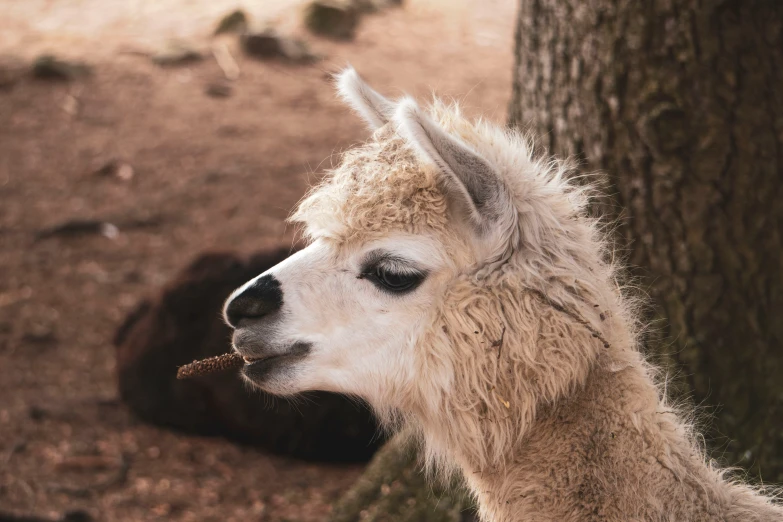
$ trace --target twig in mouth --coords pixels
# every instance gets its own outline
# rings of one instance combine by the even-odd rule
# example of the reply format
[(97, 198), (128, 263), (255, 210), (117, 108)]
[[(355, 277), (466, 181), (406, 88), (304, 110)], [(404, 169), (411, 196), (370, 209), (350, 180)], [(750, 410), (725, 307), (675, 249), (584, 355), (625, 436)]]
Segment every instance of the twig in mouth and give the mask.
[(244, 359), (236, 352), (230, 353), (201, 360), (195, 361), (180, 367), (177, 372), (177, 379), (184, 379), (202, 376), (231, 369), (238, 369), (244, 365)]

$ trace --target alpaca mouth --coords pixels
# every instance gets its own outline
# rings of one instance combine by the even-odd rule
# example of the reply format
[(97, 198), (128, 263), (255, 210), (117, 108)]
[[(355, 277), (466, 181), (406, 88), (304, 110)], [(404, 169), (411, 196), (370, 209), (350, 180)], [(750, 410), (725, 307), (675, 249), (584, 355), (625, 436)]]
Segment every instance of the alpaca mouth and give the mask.
[(291, 345), (284, 353), (271, 353), (267, 355), (247, 355), (241, 354), (245, 364), (241, 371), (245, 377), (254, 382), (258, 383), (266, 379), (272, 374), (284, 369), (289, 368), (294, 364), (306, 358), (313, 346), (310, 343), (298, 342)]
[(255, 364), (272, 362), (278, 359), (287, 357), (290, 354), (275, 354), (270, 356), (262, 357), (251, 357), (241, 356), (246, 366)]

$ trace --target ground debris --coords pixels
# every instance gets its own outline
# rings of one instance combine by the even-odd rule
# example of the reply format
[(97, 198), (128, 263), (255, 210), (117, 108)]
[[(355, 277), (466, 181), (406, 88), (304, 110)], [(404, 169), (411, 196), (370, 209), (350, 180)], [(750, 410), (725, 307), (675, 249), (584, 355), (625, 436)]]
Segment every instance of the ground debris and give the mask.
[(231, 86), (225, 83), (214, 82), (209, 84), (205, 89), (205, 94), (211, 97), (216, 98), (224, 98), (228, 97), (232, 94), (232, 90)]
[(354, 38), (359, 19), (360, 9), (355, 3), (344, 1), (315, 0), (307, 6), (304, 19), (306, 27), (312, 32), (319, 35), (340, 40), (349, 40)]
[(227, 14), (219, 21), (213, 35), (219, 35), (225, 33), (229, 33), (233, 32), (237, 33), (241, 33), (245, 31), (248, 23), (248, 19), (245, 13), (240, 8)]
[(70, 510), (65, 512), (62, 516), (53, 518), (41, 515), (17, 514), (6, 512), (0, 512), (0, 522), (90, 522), (95, 519), (87, 512), (83, 510)]
[(52, 55), (47, 54), (40, 56), (34, 60), (31, 70), (32, 76), (38, 79), (66, 81), (75, 79), (86, 75), (90, 73), (90, 67), (83, 63), (63, 60)]
[(93, 172), (94, 175), (100, 177), (114, 177), (122, 181), (129, 181), (134, 177), (135, 173), (134, 169), (129, 163), (116, 159), (112, 159)]
[(102, 235), (109, 238), (113, 238), (117, 236), (118, 230), (116, 226), (108, 222), (99, 220), (81, 219), (73, 219), (51, 227), (40, 230), (36, 235), (36, 240), (41, 240), (53, 237), (77, 237), (89, 235)]
[(250, 56), (261, 59), (281, 59), (293, 63), (313, 63), (321, 58), (312, 52), (306, 42), (298, 39), (282, 35), (273, 28), (268, 27), (258, 31), (244, 33), (241, 37), (240, 41), (243, 51)]
[(203, 60), (203, 54), (190, 43), (180, 40), (170, 40), (163, 48), (157, 52), (152, 54), (151, 60), (158, 65), (163, 66), (175, 66), (186, 65)]
[[(597, 331), (594, 327), (579, 314), (575, 311), (567, 308), (561, 304), (553, 300), (547, 295), (541, 291), (533, 288), (528, 288), (527, 292), (534, 296), (540, 301), (545, 304), (564, 314), (569, 316), (588, 330), (592, 337), (597, 338), (603, 344), (604, 348), (609, 348), (610, 344), (601, 333)], [(594, 305), (594, 307), (598, 307), (598, 305)]]
[(506, 328), (505, 323), (502, 327), (501, 335), (499, 339), (492, 342), (491, 345), (492, 348), (498, 348), (497, 358), (500, 359), (502, 352), (502, 350)]
[(96, 219), (73, 219), (38, 231), (35, 236), (36, 241), (47, 239), (54, 237), (73, 238), (92, 235), (101, 235), (110, 239), (117, 238), (121, 230), (127, 230), (153, 228), (160, 226), (165, 220), (161, 215), (151, 215), (153, 216), (136, 217), (115, 221)]
[(212, 53), (218, 65), (223, 72), (226, 79), (232, 81), (237, 80), (240, 75), (240, 68), (236, 61), (233, 57), (227, 45), (223, 42), (217, 42), (212, 47)]

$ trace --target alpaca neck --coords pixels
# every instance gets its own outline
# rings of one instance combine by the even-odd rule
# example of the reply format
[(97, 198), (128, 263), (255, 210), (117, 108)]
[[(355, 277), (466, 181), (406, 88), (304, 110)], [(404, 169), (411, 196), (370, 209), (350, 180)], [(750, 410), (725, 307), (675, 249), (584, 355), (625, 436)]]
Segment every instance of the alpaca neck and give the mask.
[(698, 521), (783, 520), (783, 513), (751, 489), (725, 481), (720, 472), (706, 465), (702, 451), (692, 443), (688, 426), (661, 400), (645, 361), (636, 349), (632, 331), (612, 292), (594, 285), (564, 289), (550, 281), (546, 292), (536, 291), (514, 279), (500, 279), (479, 289), (466, 280), (450, 292), (456, 302), (441, 306), (442, 327), (429, 330), (416, 362), (430, 378), (420, 380), (412, 393), (397, 393), (391, 399), (414, 419), (423, 438), (428, 464), (459, 467), (479, 503), (481, 517), (485, 522), (548, 521)]
[[(482, 520), (490, 522), (535, 521), (609, 521), (642, 520), (648, 521), (691, 520), (765, 520), (772, 516), (781, 517), (781, 511), (763, 501), (746, 488), (725, 483), (718, 473), (705, 465), (701, 453), (690, 444), (684, 426), (658, 399), (656, 390), (641, 368), (629, 367), (619, 371), (595, 369), (580, 391), (554, 405), (542, 408), (524, 437), (507, 449), (504, 465), (478, 472), (460, 448), (452, 448), (466, 480), (478, 500)], [(744, 503), (751, 507), (737, 511), (736, 505)]]
[[(632, 425), (642, 420), (601, 402), (602, 390), (619, 385), (626, 389), (630, 388), (628, 376), (614, 375), (597, 369), (589, 377), (584, 387), (576, 393), (552, 406), (541, 408), (523, 440), (507, 451), (505, 465), (488, 473), (471, 473), (468, 469), (465, 477), (478, 499), (484, 520), (495, 522), (518, 520), (568, 520), (570, 515), (575, 520), (588, 520), (595, 508), (604, 509), (604, 503), (617, 498), (621, 491), (603, 491), (603, 488), (620, 488), (619, 477), (599, 476), (606, 472), (604, 461), (609, 458), (613, 448), (627, 444), (628, 439), (644, 440)], [(639, 415), (654, 409), (654, 390), (637, 397)], [(622, 373), (634, 371), (629, 368)]]

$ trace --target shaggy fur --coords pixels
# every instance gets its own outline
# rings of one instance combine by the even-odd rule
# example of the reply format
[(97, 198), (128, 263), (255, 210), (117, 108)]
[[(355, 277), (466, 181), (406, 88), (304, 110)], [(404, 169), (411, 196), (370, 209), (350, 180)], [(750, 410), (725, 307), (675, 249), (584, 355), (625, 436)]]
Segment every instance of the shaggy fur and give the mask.
[[(347, 251), (398, 232), (433, 239), (446, 251), (456, 271), (437, 295), (403, 356), (411, 369), (379, 376), (377, 389), (360, 393), (387, 424), (412, 426), (422, 441), (428, 469), (440, 471), (460, 470), (479, 503), (481, 520), (496, 522), (524, 521), (760, 521), (783, 520), (783, 510), (769, 497), (731, 479), (708, 463), (687, 421), (667, 403), (651, 368), (640, 354), (634, 302), (625, 295), (606, 233), (598, 221), (588, 216), (588, 203), (595, 189), (573, 176), (567, 163), (534, 158), (529, 141), (517, 133), (462, 117), (457, 106), (435, 101), (426, 112), (409, 99), (393, 103), (378, 96), (350, 70), (339, 79), (343, 96), (377, 129), (368, 142), (345, 153), (341, 164), (302, 201), (292, 220), (302, 223), (307, 236)], [(492, 180), (474, 169), (492, 171)], [(459, 165), (473, 166), (461, 173)]]

